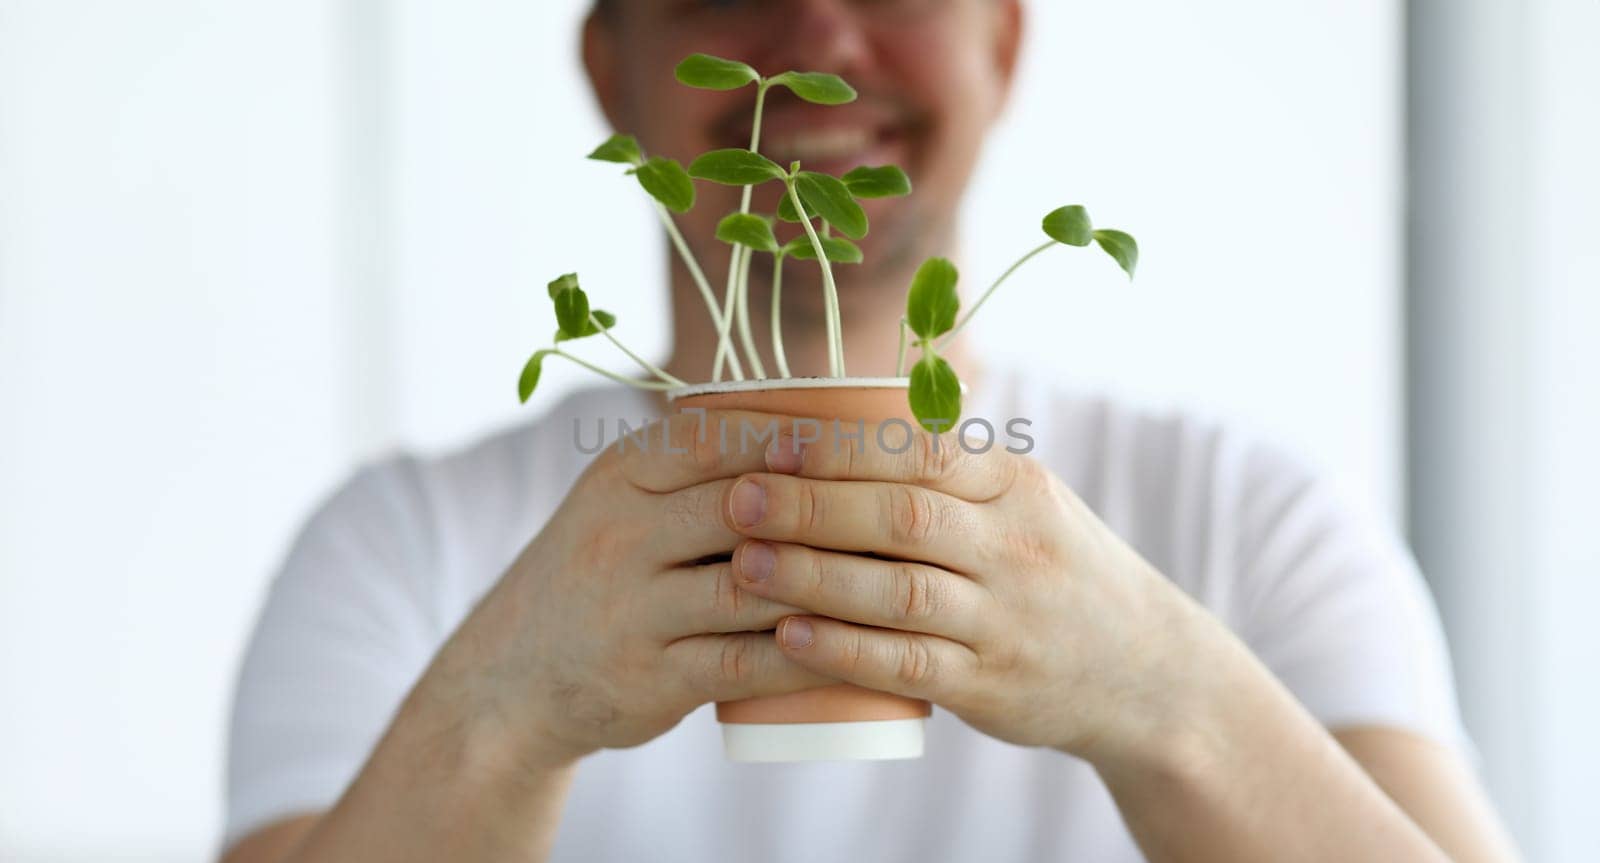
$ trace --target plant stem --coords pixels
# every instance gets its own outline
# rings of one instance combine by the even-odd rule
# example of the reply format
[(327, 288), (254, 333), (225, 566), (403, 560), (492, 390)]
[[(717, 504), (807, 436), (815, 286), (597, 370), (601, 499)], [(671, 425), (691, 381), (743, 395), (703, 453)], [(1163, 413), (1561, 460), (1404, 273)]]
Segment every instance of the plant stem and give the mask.
[(908, 348), (909, 321), (903, 316), (900, 320), (899, 329), (899, 343), (896, 367), (896, 377), (905, 377), (905, 366)]
[(765, 379), (767, 375), (752, 336), (748, 304), (748, 263), (753, 253), (752, 249), (740, 246), (742, 253), (739, 258), (740, 277), (736, 289), (738, 302), (737, 314), (740, 339), (753, 375), (758, 379)]
[(605, 327), (598, 318), (591, 312), (590, 321), (608, 340), (643, 369), (662, 381), (675, 386), (688, 386), (685, 382), (668, 373), (634, 353), (611, 334), (609, 328)]
[[(757, 97), (754, 110), (752, 137), (749, 149), (753, 152), (758, 152), (760, 143), (763, 118), (764, 102), (770, 83), (767, 79), (762, 79), (758, 84)], [(743, 212), (748, 212), (749, 200), (752, 188), (746, 185), (744, 194), (745, 199)]]
[[(713, 369), (712, 381), (720, 381), (723, 364), (726, 360), (737, 364), (737, 359), (733, 354), (732, 342), (728, 337), (731, 321), (725, 318), (719, 324), (719, 342)], [(765, 78), (758, 82), (757, 96), (754, 113), (751, 142), (749, 148), (750, 152), (759, 152), (765, 98), (769, 85)], [(733, 304), (733, 298), (740, 277), (738, 273), (741, 247), (736, 244), (731, 251), (727, 284), (727, 301), (724, 308), (731, 312)], [(742, 189), (740, 214), (749, 214), (754, 187), (746, 185)], [(765, 377), (758, 370), (757, 377)], [(759, 365), (758, 359), (752, 365)]]
[[(743, 246), (735, 244), (732, 248), (732, 258), (729, 265), (729, 281), (722, 304), (722, 316), (718, 324), (719, 338), (719, 346), (713, 369), (713, 381), (720, 381), (724, 363), (731, 363), (738, 367), (739, 361), (730, 336), (737, 303), (737, 282), (736, 277), (740, 255)], [(743, 379), (742, 373), (737, 379)]]
[(942, 350), (946, 348), (960, 330), (971, 320), (974, 315), (1006, 280), (1031, 259), (1058, 244), (1051, 240), (1026, 254), (1009, 268), (981, 297), (965, 314), (960, 320), (938, 343), (938, 348)]
[(567, 359), (598, 374), (620, 383), (642, 389), (657, 391), (663, 391), (673, 389), (677, 385), (663, 382), (641, 381), (625, 377), (602, 368), (586, 361), (563, 350), (557, 348), (552, 350), (553, 354)]
[(824, 287), (830, 371), (831, 377), (842, 378), (846, 374), (843, 349), (838, 295), (830, 264), (820, 238), (799, 196), (792, 177), (786, 181), (789, 195), (816, 254), (821, 267)]
[(782, 336), (780, 317), (782, 294), (782, 280), (784, 256), (781, 252), (774, 255), (775, 266), (772, 281), (771, 314), (771, 336), (775, 360), (780, 374), (784, 378), (792, 377), (787, 361)]
[[(718, 307), (716, 298), (703, 272), (665, 206), (656, 201), (656, 208), (663, 224), (673, 244), (688, 268), (695, 283), (701, 292), (713, 321), (719, 328), (719, 354), (728, 340), (727, 328)], [(732, 373), (736, 379), (743, 380), (743, 373), (736, 357), (731, 357)]]

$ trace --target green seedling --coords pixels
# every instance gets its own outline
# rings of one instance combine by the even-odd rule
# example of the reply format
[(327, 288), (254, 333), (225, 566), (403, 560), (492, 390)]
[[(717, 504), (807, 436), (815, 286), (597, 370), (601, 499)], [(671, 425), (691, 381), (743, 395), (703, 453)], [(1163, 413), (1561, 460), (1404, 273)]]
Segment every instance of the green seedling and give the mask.
[[(703, 89), (729, 91), (755, 85), (756, 93), (751, 141), (747, 150), (723, 150), (703, 155), (690, 165), (690, 176), (743, 188), (739, 213), (748, 215), (755, 185), (784, 178), (792, 187), (793, 183), (779, 166), (759, 155), (763, 112), (767, 93), (773, 86), (785, 87), (805, 101), (822, 105), (844, 105), (857, 99), (857, 92), (840, 77), (824, 73), (787, 71), (768, 78), (760, 75), (752, 66), (736, 61), (695, 53), (680, 63), (674, 72), (679, 81), (688, 86)], [(733, 318), (737, 317), (747, 359), (758, 377), (765, 377), (762, 363), (749, 336), (748, 302), (738, 299), (746, 294), (752, 247), (734, 242), (730, 260), (717, 353), (711, 379), (720, 381), (728, 342), (726, 335)], [(829, 263), (819, 248), (817, 254), (822, 267), (828, 313), (830, 373), (837, 377), (844, 375), (843, 353), (838, 345), (840, 330), (837, 311), (837, 296)], [(863, 212), (859, 215), (860, 233), (855, 239), (865, 235), (866, 220)], [(734, 365), (734, 378), (741, 377)], [(816, 230), (808, 224), (808, 234)]]
[[(624, 345), (610, 332), (616, 323), (616, 316), (603, 310), (592, 309), (575, 273), (569, 273), (549, 282), (548, 292), (556, 314), (558, 329), (553, 337), (553, 346), (536, 352), (525, 365), (519, 380), (519, 397), (524, 404), (533, 394), (541, 377), (543, 361), (550, 356), (559, 356), (616, 381), (634, 386), (657, 390), (664, 390), (688, 385), (640, 357)], [(627, 356), (653, 377), (654, 381), (641, 381), (625, 378), (590, 363), (561, 349), (562, 343), (584, 339), (601, 333)]]
[[(590, 159), (624, 165), (652, 200), (665, 231), (700, 292), (719, 338), (710, 379), (721, 381), (725, 371), (735, 380), (769, 377), (755, 342), (749, 315), (749, 273), (755, 253), (772, 256), (770, 322), (773, 357), (779, 378), (792, 377), (784, 351), (780, 310), (786, 261), (814, 262), (819, 269), (824, 301), (830, 377), (841, 378), (847, 374), (834, 265), (861, 264), (864, 252), (854, 243), (867, 235), (870, 225), (862, 200), (910, 195), (913, 186), (904, 171), (894, 165), (857, 167), (841, 177), (805, 170), (798, 161), (783, 167), (760, 153), (762, 118), (767, 92), (781, 86), (802, 100), (821, 105), (849, 104), (857, 92), (838, 75), (790, 70), (766, 78), (746, 63), (695, 53), (676, 66), (675, 75), (685, 86), (723, 91), (756, 87), (750, 147), (714, 150), (693, 159), (687, 168), (673, 159), (647, 156), (634, 136), (614, 135), (589, 154)], [(1053, 210), (1041, 222), (1047, 241), (1018, 258), (962, 315), (956, 265), (943, 258), (931, 258), (918, 269), (908, 292), (906, 314), (900, 322), (897, 373), (904, 376), (911, 346), (921, 354), (910, 371), (909, 402), (923, 428), (939, 434), (960, 421), (962, 383), (941, 353), (996, 291), (1030, 260), (1057, 246), (1099, 246), (1132, 278), (1138, 264), (1138, 243), (1124, 231), (1094, 228), (1085, 207), (1073, 205)], [(524, 402), (535, 392), (546, 357), (559, 356), (621, 383), (661, 391), (687, 385), (626, 348), (612, 333), (616, 316), (592, 308), (574, 273), (551, 281), (548, 292), (559, 324), (551, 347), (537, 351), (527, 362), (519, 382), (519, 395)], [(742, 188), (740, 208), (720, 220), (715, 237), (731, 247), (726, 287), (719, 298), (677, 226), (673, 215), (689, 212), (696, 204), (695, 180)], [(641, 381), (610, 373), (562, 349), (563, 344), (601, 334), (651, 377)], [(754, 188), (769, 183), (782, 184), (780, 202), (771, 216), (750, 212)], [(781, 241), (776, 227), (799, 224), (800, 234)]]
[(937, 351), (947, 345), (997, 290), (1028, 261), (1059, 245), (1083, 247), (1098, 243), (1132, 279), (1137, 266), (1138, 249), (1133, 237), (1119, 230), (1094, 229), (1086, 208), (1075, 204), (1050, 212), (1041, 224), (1048, 241), (1024, 254), (992, 284), (966, 314), (957, 319), (960, 303), (957, 287), (958, 273), (953, 264), (941, 258), (929, 259), (918, 272), (908, 293), (906, 317), (902, 320), (897, 373), (903, 375), (909, 334), (922, 355), (911, 373), (910, 400), (914, 415), (925, 428), (937, 434), (958, 422), (961, 415), (961, 389), (958, 377)]

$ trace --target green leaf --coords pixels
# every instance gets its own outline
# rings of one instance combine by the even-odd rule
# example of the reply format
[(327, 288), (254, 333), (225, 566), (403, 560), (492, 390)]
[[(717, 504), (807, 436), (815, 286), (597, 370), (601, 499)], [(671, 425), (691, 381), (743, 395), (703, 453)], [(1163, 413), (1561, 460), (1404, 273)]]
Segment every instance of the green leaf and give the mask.
[(794, 206), (792, 199), (785, 193), (780, 200), (777, 210), (777, 218), (785, 222), (792, 223), (799, 223), (801, 220), (799, 215)]
[(591, 328), (589, 300), (581, 289), (573, 287), (559, 292), (554, 298), (556, 316), (561, 332), (572, 338), (582, 337), (586, 329)]
[(909, 393), (910, 407), (921, 425), (932, 434), (953, 429), (961, 417), (962, 401), (960, 380), (946, 360), (928, 351), (912, 370)]
[(651, 196), (672, 211), (680, 213), (686, 212), (692, 208), (695, 200), (695, 190), (691, 178), (677, 161), (661, 157), (652, 157), (635, 171), (638, 182)]
[(1109, 229), (1095, 230), (1093, 237), (1132, 279), (1137, 267), (1139, 254), (1137, 243), (1131, 235), (1121, 231)]
[(690, 176), (727, 185), (740, 186), (753, 185), (784, 177), (785, 173), (780, 166), (763, 156), (750, 150), (734, 148), (708, 152), (695, 159), (688, 169)]
[(819, 216), (850, 238), (860, 240), (867, 234), (869, 226), (866, 214), (851, 194), (844, 182), (832, 176), (815, 172), (802, 171), (795, 180), (797, 190), (809, 214)]
[(548, 292), (549, 296), (553, 301), (562, 291), (579, 288), (579, 283), (577, 273), (567, 273), (548, 283)]
[(858, 167), (845, 174), (842, 179), (853, 196), (859, 199), (880, 198), (906, 196), (913, 190), (909, 179), (902, 169), (893, 165), (878, 167)]
[(643, 161), (643, 157), (636, 138), (633, 135), (614, 135), (589, 154), (587, 158), (594, 160), (639, 166)]
[(1091, 220), (1084, 206), (1073, 205), (1060, 208), (1048, 214), (1043, 221), (1043, 230), (1051, 238), (1060, 243), (1073, 246), (1088, 246), (1093, 238), (1094, 233)]
[(542, 363), (544, 358), (555, 352), (550, 350), (540, 350), (533, 354), (522, 371), (519, 382), (519, 395), (521, 403), (526, 403), (535, 391), (542, 373)]
[(912, 330), (920, 339), (931, 340), (951, 330), (955, 324), (960, 302), (956, 288), (959, 277), (957, 267), (948, 259), (936, 257), (927, 260), (918, 270), (908, 293), (907, 308), (907, 320)]
[(856, 90), (843, 79), (836, 75), (816, 72), (801, 72), (789, 71), (770, 78), (770, 84), (786, 87), (802, 99), (808, 102), (824, 105), (840, 105), (855, 101), (858, 95)]
[(723, 91), (737, 89), (761, 80), (755, 69), (744, 63), (700, 53), (696, 53), (686, 58), (676, 66), (675, 74), (678, 81), (688, 86), (703, 89)]
[(616, 325), (616, 317), (608, 312), (601, 310), (591, 310), (592, 317), (599, 320), (601, 327), (596, 327), (592, 319), (586, 322), (583, 330), (576, 334), (569, 333), (563, 329), (558, 329), (553, 337), (555, 342), (559, 343), (588, 337), (600, 334), (603, 328), (608, 331)]
[(778, 251), (779, 247), (771, 226), (767, 221), (758, 215), (735, 213), (724, 218), (719, 224), (716, 230), (716, 238), (730, 244), (741, 244), (762, 252), (774, 253)]
[[(820, 237), (821, 244), (830, 263), (847, 264), (860, 264), (864, 258), (862, 250), (852, 242), (840, 237)], [(812, 261), (817, 259), (815, 249), (808, 236), (802, 235), (786, 244), (783, 250), (784, 254), (797, 260)]]

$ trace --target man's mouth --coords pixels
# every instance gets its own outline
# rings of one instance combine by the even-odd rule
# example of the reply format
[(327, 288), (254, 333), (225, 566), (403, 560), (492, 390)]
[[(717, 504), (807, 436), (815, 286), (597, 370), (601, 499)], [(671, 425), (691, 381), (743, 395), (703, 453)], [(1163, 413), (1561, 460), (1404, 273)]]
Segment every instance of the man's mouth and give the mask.
[[(907, 157), (908, 125), (901, 116), (901, 112), (884, 105), (859, 104), (830, 108), (797, 105), (790, 103), (769, 112), (764, 124), (760, 152), (787, 169), (792, 162), (799, 161), (804, 169), (839, 175), (862, 165), (902, 164)], [(750, 126), (747, 116), (741, 126), (720, 137), (725, 141), (735, 141), (724, 146), (748, 146)]]
[[(780, 97), (776, 104), (769, 102), (758, 151), (787, 170), (797, 160), (803, 169), (841, 177), (857, 167), (897, 165), (916, 178), (919, 147), (927, 131), (918, 113), (892, 99), (866, 97), (856, 103), (834, 107), (813, 106)], [(737, 112), (718, 125), (714, 146), (733, 148), (749, 147), (751, 129), (749, 113)], [(781, 184), (766, 184), (756, 191), (753, 203), (757, 212), (775, 212), (783, 192)], [(897, 199), (863, 201), (863, 206), (874, 223), (905, 206)], [(778, 230), (780, 242), (798, 234), (795, 226), (780, 225)]]
[(767, 156), (784, 165), (796, 160), (807, 166), (819, 166), (823, 164), (857, 162), (870, 156), (887, 136), (878, 130), (861, 127), (839, 127), (804, 130), (772, 135), (764, 142), (762, 149)]

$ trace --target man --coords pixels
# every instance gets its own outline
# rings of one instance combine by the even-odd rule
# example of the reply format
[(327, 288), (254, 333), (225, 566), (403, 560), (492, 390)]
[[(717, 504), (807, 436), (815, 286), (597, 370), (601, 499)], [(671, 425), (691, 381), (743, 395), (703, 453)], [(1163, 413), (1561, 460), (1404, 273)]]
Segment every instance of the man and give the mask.
[[(1392, 538), (1351, 515), (1291, 460), (1192, 418), (1152, 416), (977, 367), (957, 344), (949, 355), (976, 392), (970, 414), (1036, 418), (1037, 457), (916, 447), (902, 457), (863, 446), (646, 456), (609, 450), (584, 467), (572, 449), (572, 418), (631, 417), (664, 405), (617, 387), (572, 396), (539, 421), (437, 463), (400, 459), (363, 472), (313, 519), (277, 580), (241, 676), (230, 768), (229, 860), (975, 860), (1511, 860), (1512, 853), (1468, 768), (1435, 615), (1413, 567)], [(688, 91), (671, 80), (674, 62), (695, 51), (742, 59), (762, 70), (811, 69), (842, 73), (864, 96), (850, 107), (818, 109), (775, 93), (766, 118), (767, 156), (837, 174), (858, 164), (902, 164), (917, 184), (911, 198), (875, 203), (865, 265), (841, 277), (851, 373), (890, 374), (904, 288), (920, 260), (954, 249), (956, 206), (1010, 86), (1022, 32), (1021, 0), (612, 0), (600, 3), (583, 30), (584, 59), (604, 113), (655, 153), (682, 158), (745, 140), (752, 94)], [(717, 752), (706, 703), (793, 691), (841, 680), (934, 701), (928, 756), (916, 762), (730, 765)], [(674, 375), (704, 380), (717, 341), (687, 272), (673, 264)], [(786, 290), (787, 353), (797, 375), (827, 367), (819, 291)], [(707, 188), (683, 226), (700, 260), (724, 259), (713, 226), (736, 203), (726, 190)]]

